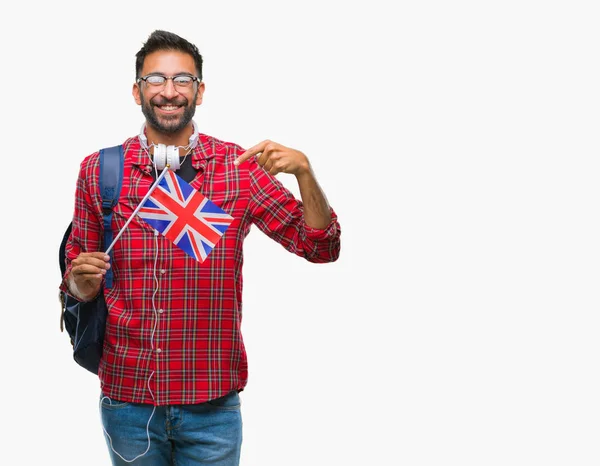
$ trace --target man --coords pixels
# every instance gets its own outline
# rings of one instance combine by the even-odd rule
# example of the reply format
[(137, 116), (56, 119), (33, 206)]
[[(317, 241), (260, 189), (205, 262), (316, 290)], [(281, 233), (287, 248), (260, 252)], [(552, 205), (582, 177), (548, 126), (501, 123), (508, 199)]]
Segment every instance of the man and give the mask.
[[(136, 81), (133, 86), (133, 96), (146, 118), (140, 134), (123, 142), (125, 155), (124, 176), (119, 201), (114, 209), (112, 228), (123, 233), (114, 244), (112, 261), (102, 250), (102, 205), (98, 185), (99, 173), (98, 152), (84, 158), (77, 182), (72, 230), (66, 250), (67, 268), (61, 289), (81, 301), (93, 300), (103, 288), (109, 312), (102, 358), (99, 369), (103, 427), (113, 465), (238, 465), (242, 439), (239, 394), (247, 383), (247, 360), (241, 333), (243, 241), (253, 224), (291, 252), (317, 263), (336, 261), (340, 250), (340, 226), (315, 178), (306, 155), (300, 151), (266, 140), (245, 151), (236, 145), (199, 133), (193, 118), (196, 106), (201, 104), (205, 87), (202, 81), (202, 58), (196, 46), (168, 31), (153, 31), (136, 56)], [(235, 219), (204, 262), (196, 261), (138, 217), (123, 228), (167, 163), (177, 174)], [(273, 176), (283, 172), (296, 176), (301, 196), (300, 202)], [(104, 288), (103, 276), (112, 267), (114, 287)]]

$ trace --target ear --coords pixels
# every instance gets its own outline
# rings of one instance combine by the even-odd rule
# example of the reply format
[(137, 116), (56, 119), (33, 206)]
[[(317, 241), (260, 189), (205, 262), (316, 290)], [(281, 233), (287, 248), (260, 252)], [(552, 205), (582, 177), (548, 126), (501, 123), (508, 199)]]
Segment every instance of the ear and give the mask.
[(141, 105), (141, 99), (140, 95), (141, 91), (139, 86), (136, 82), (135, 84), (134, 82), (132, 90), (132, 94), (137, 105)]
[(205, 86), (204, 82), (200, 82), (198, 86), (198, 88), (196, 100), (196, 106), (201, 105), (203, 98), (203, 94), (205, 90)]

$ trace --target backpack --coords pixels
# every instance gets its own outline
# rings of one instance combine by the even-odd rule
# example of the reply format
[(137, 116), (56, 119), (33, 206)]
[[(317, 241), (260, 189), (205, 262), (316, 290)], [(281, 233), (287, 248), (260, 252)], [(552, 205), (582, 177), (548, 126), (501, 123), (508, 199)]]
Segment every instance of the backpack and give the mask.
[[(74, 359), (80, 366), (97, 375), (102, 354), (105, 328), (108, 312), (104, 297), (104, 288), (112, 288), (113, 280), (112, 267), (106, 272), (104, 286), (99, 294), (94, 300), (87, 302), (80, 302), (61, 290), (59, 294), (59, 298), (61, 305), (61, 315), (60, 326), (61, 332), (66, 329), (71, 341)], [(121, 145), (102, 149), (99, 153), (100, 175), (99, 185), (102, 196), (103, 222), (104, 235), (101, 247), (105, 249), (113, 242), (113, 232), (111, 226), (113, 208), (116, 204), (121, 190), (123, 172), (124, 156), (123, 149)], [(65, 248), (73, 226), (71, 221), (65, 232), (59, 250), (59, 264), (61, 272), (63, 278), (66, 270), (65, 257)], [(112, 260), (112, 250), (110, 254)]]

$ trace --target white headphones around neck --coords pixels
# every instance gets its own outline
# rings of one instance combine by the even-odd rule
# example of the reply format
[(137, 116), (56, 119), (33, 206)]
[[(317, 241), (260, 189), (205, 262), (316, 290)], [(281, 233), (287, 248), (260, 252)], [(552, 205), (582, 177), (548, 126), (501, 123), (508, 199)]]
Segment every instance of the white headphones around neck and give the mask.
[[(179, 148), (184, 147), (189, 150), (193, 150), (198, 143), (199, 133), (197, 125), (192, 119), (193, 133), (190, 137), (188, 146), (180, 146), (160, 144), (151, 144), (154, 146), (153, 161), (158, 171), (159, 170), (163, 170), (167, 164), (173, 170), (178, 170), (180, 167)], [(146, 123), (143, 123), (138, 137), (142, 148), (149, 150), (147, 139), (145, 132)]]

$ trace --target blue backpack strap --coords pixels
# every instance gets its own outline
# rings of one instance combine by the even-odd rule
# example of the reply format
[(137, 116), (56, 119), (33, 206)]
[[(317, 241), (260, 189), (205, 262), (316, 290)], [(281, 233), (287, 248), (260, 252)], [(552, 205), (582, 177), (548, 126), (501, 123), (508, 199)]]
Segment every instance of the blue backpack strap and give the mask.
[[(100, 172), (100, 189), (102, 197), (103, 223), (104, 236), (103, 241), (103, 248), (105, 249), (112, 244), (113, 238), (113, 231), (111, 225), (113, 209), (118, 200), (122, 184), (124, 160), (124, 154), (122, 145), (101, 149), (99, 154)], [(110, 268), (105, 275), (105, 288), (112, 288), (113, 282), (113, 277), (112, 268)], [(109, 254), (112, 262), (112, 249)]]

